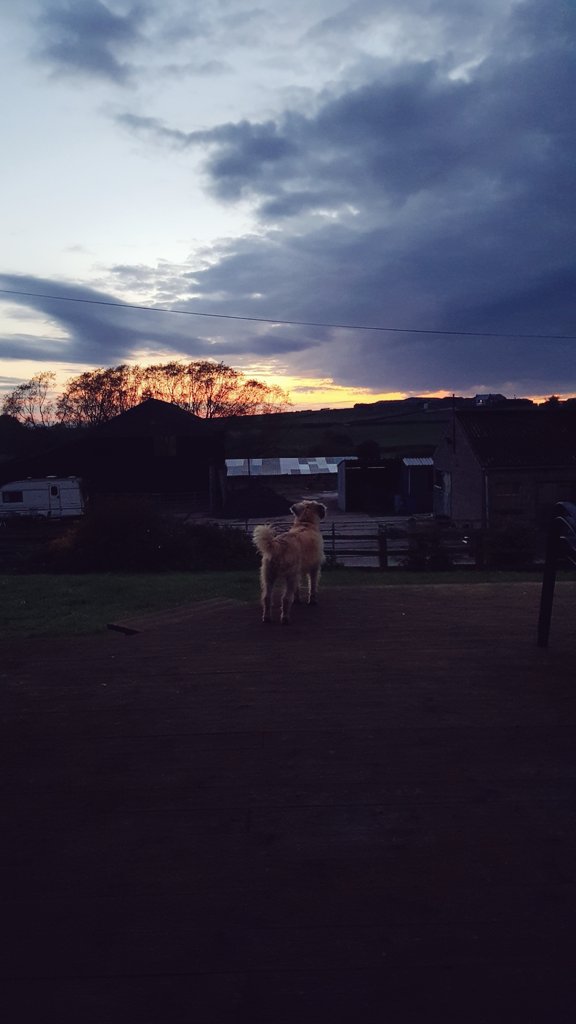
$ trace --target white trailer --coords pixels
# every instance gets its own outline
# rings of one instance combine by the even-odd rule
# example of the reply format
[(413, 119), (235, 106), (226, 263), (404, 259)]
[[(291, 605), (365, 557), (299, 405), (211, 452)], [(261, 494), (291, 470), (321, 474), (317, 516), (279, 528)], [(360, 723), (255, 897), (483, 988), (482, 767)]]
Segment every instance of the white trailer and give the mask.
[(82, 516), (85, 510), (80, 478), (74, 476), (63, 478), (49, 476), (44, 478), (29, 478), (4, 484), (0, 489), (0, 521), (23, 518), (62, 519)]

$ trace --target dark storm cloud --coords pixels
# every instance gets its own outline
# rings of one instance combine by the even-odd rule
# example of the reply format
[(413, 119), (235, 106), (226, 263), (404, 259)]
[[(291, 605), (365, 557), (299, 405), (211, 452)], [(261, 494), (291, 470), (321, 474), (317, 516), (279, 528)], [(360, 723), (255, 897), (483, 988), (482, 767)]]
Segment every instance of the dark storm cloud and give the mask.
[[(182, 146), (201, 145), (209, 147), (206, 166), (214, 194), (230, 200), (248, 196), (260, 203), (264, 217), (272, 210), (289, 216), (333, 203), (351, 203), (365, 209), (370, 205), (402, 204), (417, 193), (435, 193), (445, 201), (453, 188), (482, 193), (496, 187), (514, 192), (552, 174), (560, 179), (573, 154), (574, 130), (570, 106), (560, 100), (576, 90), (576, 67), (568, 54), (536, 54), (503, 67), (487, 61), (472, 81), (450, 80), (434, 62), (409, 65), (326, 103), (314, 117), (288, 112), (276, 122), (226, 124), (204, 132), (177, 133)], [(155, 128), (168, 136), (169, 129)]]
[[(221, 57), (231, 48), (253, 45), (261, 22), (267, 23), (268, 17), (261, 9), (243, 9), (242, 0), (237, 4), (226, 4), (221, 8), (204, 0), (192, 5), (184, 0), (171, 0), (167, 3), (151, 0), (120, 7), (114, 0), (39, 0), (41, 11), (35, 26), (38, 36), (35, 53), (57, 73), (97, 79), (118, 85), (135, 85), (148, 81), (152, 72), (161, 79), (214, 76), (233, 72), (233, 67)], [(156, 65), (156, 58), (165, 55), (166, 63)]]
[[(173, 283), (165, 273), (156, 293), (165, 304), (223, 314), (290, 320), (434, 330), (434, 334), (369, 332), (209, 321), (28, 299), (25, 303), (60, 323), (69, 340), (51, 345), (67, 361), (110, 364), (144, 348), (227, 359), (253, 355), (278, 357), (289, 370), (383, 390), (485, 389), (523, 392), (576, 391), (575, 343), (550, 336), (575, 333), (576, 257), (575, 123), (572, 100), (576, 92), (574, 4), (492, 0), (361, 0), (339, 7), (328, 0), (313, 0), (302, 38), (302, 62), (315, 54), (330, 62), (330, 86), (315, 94), (307, 84), (287, 110), (273, 114), (276, 94), (261, 119), (243, 118), (198, 130), (157, 117), (126, 112), (116, 122), (161, 147), (200, 156), (208, 190), (220, 201), (245, 204), (259, 219), (258, 233), (216, 244), (211, 259), (175, 269)], [(143, 39), (145, 8), (135, 6), (121, 16), (95, 0), (50, 6), (44, 22), (45, 57), (57, 68), (125, 83), (131, 67), (124, 63)], [(228, 0), (216, 9), (203, 4), (188, 28), (188, 40), (222, 41), (242, 29), (246, 43), (261, 31), (263, 49), (270, 26), (262, 12)], [(149, 38), (186, 39), (186, 5), (168, 7), (160, 25), (160, 6), (150, 13)], [(166, 75), (183, 74), (200, 67), (205, 55), (189, 51), (180, 58), (162, 50)], [(360, 34), (387, 30), (402, 52), (362, 52)], [(29, 279), (30, 290), (71, 293), (69, 286)], [(134, 267), (112, 270), (127, 287), (138, 279)], [(218, 60), (229, 52), (222, 44), (205, 54)], [(12, 349), (28, 355), (24, 338), (13, 339)], [(109, 299), (105, 292), (78, 289), (85, 297)], [(513, 338), (513, 334), (540, 334), (544, 339)]]
[[(222, 337), (223, 323), (208, 317), (179, 315), (157, 309), (139, 309), (121, 302), (115, 295), (94, 289), (31, 276), (0, 274), (0, 300), (41, 313), (49, 322), (57, 324), (64, 334), (64, 338), (20, 334), (6, 335), (0, 339), (0, 358), (31, 360), (38, 359), (69, 363), (111, 365), (133, 358), (136, 354), (147, 351), (199, 358), (211, 357), (218, 360), (247, 354), (282, 354), (308, 350), (316, 341), (293, 334), (289, 337), (269, 330), (265, 333), (254, 324), (248, 338), (246, 328), (235, 334), (233, 321), (225, 322), (227, 329)], [(136, 268), (115, 267), (115, 275), (129, 282), (137, 277)], [(179, 309), (186, 309), (186, 302), (177, 304)]]
[[(0, 275), (0, 288), (29, 293), (24, 295), (1, 295), (3, 299), (36, 311), (58, 325), (67, 337), (63, 339), (46, 341), (33, 338), (7, 337), (0, 340), (0, 356), (13, 359), (39, 358), (42, 351), (47, 358), (59, 362), (109, 365), (128, 359), (137, 350), (157, 346), (167, 350), (178, 351), (178, 343), (184, 332), (181, 325), (176, 323), (166, 324), (164, 315), (104, 304), (119, 301), (116, 297), (94, 289), (51, 280), (21, 275)], [(190, 349), (204, 351), (206, 342), (191, 336), (190, 324), (186, 324), (189, 333), (186, 339)]]
[[(305, 372), (336, 373), (341, 381), (390, 389), (465, 388), (492, 381), (532, 389), (563, 380), (566, 390), (576, 390), (575, 343), (552, 340), (465, 338), (465, 332), (516, 334), (574, 334), (576, 191), (573, 186), (576, 154), (576, 124), (572, 112), (576, 81), (568, 12), (550, 14), (535, 3), (518, 4), (489, 55), (467, 74), (453, 76), (440, 61), (402, 63), (379, 73), (378, 79), (324, 98), (312, 115), (290, 110), (273, 120), (220, 125), (203, 132), (182, 133), (181, 145), (206, 147), (205, 167), (213, 194), (228, 201), (248, 199), (256, 206), (265, 234), (238, 241), (214, 264), (196, 276), (196, 294), (217, 295), (220, 311), (267, 309), (265, 315), (292, 319), (438, 330), (437, 336), (335, 333), (289, 363)], [(441, 337), (448, 331), (463, 331), (461, 338)], [(251, 303), (253, 292), (265, 297)]]
[(213, 184), (213, 190), (219, 198), (234, 200), (240, 197), (243, 192), (268, 191), (276, 176), (276, 172), (285, 177), (289, 173), (287, 165), (290, 160), (296, 161), (300, 155), (297, 144), (282, 133), (273, 121), (255, 124), (245, 121), (235, 124), (225, 124), (212, 129), (189, 132), (169, 127), (159, 119), (126, 113), (115, 116), (116, 123), (141, 136), (150, 137), (160, 144), (166, 144), (179, 149), (185, 149), (195, 146), (204, 146), (215, 149), (215, 153), (208, 162), (208, 172)]
[[(336, 224), (274, 246), (255, 239), (237, 243), (218, 263), (195, 275), (195, 306), (278, 317), (358, 325), (438, 330), (436, 334), (334, 330), (306, 327), (304, 337), (311, 341), (289, 360), (292, 371), (334, 377), (341, 382), (388, 390), (480, 389), (538, 393), (557, 390), (561, 380), (566, 391), (576, 391), (576, 341), (547, 338), (547, 334), (573, 334), (576, 274), (563, 268), (540, 272), (533, 264), (537, 249), (527, 228), (525, 253), (511, 251), (504, 246), (507, 224), (483, 224), (481, 209), (471, 230), (485, 226), (485, 234), (468, 245), (466, 224), (448, 222), (442, 234), (437, 225), (426, 246), (420, 244), (417, 232), (405, 238), (401, 229), (384, 234), (379, 230), (358, 232)], [(543, 334), (544, 340), (504, 337), (443, 336), (443, 331)], [(258, 282), (266, 298), (250, 300), (249, 290)], [(551, 258), (546, 246), (540, 255), (543, 263)], [(200, 296), (217, 293), (217, 302)], [(282, 328), (291, 338), (297, 328)]]
[[(299, 337), (295, 335), (294, 329), (290, 328), (290, 337), (283, 337), (281, 333), (270, 332), (254, 335), (250, 341), (249, 354), (253, 355), (280, 356), (309, 350), (320, 342), (316, 338), (310, 337)], [(230, 351), (234, 353), (246, 352), (246, 338), (236, 343)]]
[(39, 26), (41, 38), (40, 55), (58, 73), (74, 74), (110, 80), (118, 84), (124, 84), (130, 77), (132, 68), (122, 58), (124, 53), (141, 41), (141, 29), (146, 16), (146, 8), (142, 5), (135, 5), (125, 14), (117, 14), (101, 0), (70, 0), (70, 3), (50, 3), (39, 18)]
[(499, 0), (410, 0), (400, 6), (396, 0), (353, 0), (334, 11), (335, 4), (327, 3), (325, 16), (321, 17), (308, 32), (309, 37), (332, 47), (335, 38), (341, 37), (346, 41), (357, 31), (379, 27), (384, 19), (401, 28), (399, 36), (407, 35), (409, 25), (419, 22), (429, 31), (441, 31), (449, 47), (457, 44), (461, 47), (467, 39), (477, 39), (490, 29), (496, 16), (511, 6)]

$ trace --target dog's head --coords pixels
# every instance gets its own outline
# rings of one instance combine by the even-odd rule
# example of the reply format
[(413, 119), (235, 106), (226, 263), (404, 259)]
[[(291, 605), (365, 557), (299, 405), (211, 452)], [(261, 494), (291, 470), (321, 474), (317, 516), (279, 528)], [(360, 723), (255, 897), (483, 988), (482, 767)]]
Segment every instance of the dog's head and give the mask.
[(290, 510), (298, 523), (314, 523), (325, 518), (327, 509), (324, 504), (311, 500), (304, 500), (293, 505)]

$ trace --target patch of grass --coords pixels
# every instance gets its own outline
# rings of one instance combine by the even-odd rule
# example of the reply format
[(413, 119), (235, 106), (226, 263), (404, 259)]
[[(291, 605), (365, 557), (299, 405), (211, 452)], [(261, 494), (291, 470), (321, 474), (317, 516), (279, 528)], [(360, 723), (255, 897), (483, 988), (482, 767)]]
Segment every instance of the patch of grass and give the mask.
[(2, 618), (4, 638), (62, 635), (97, 632), (105, 629), (107, 623), (119, 617), (177, 606), (222, 596), (244, 601), (258, 600), (258, 581), (254, 572), (238, 571), (215, 573), (160, 573), (124, 574), (118, 573), (63, 575), (40, 574), (0, 576), (0, 614)]
[[(69, 575), (58, 574), (0, 575), (0, 614), (3, 619), (3, 639), (98, 632), (105, 629), (108, 622), (139, 613), (184, 605), (217, 597), (224, 597), (257, 604), (259, 597), (258, 576), (254, 571), (243, 570), (231, 572), (163, 573), (104, 573)], [(540, 582), (542, 573), (455, 570), (438, 573), (428, 572), (422, 573), (393, 570), (386, 572), (357, 569), (326, 570), (322, 578), (322, 588), (341, 587), (408, 585)], [(575, 573), (561, 574), (561, 579), (576, 580)]]

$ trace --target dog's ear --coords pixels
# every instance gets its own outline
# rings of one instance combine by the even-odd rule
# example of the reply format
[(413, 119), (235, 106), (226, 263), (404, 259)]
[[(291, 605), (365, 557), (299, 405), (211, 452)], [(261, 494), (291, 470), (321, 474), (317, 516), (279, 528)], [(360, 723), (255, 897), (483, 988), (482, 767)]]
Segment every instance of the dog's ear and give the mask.
[(317, 514), (320, 519), (324, 519), (327, 511), (327, 507), (322, 503), (316, 502), (315, 505), (315, 510)]
[(290, 507), (290, 511), (293, 515), (297, 517), (301, 515), (303, 511), (305, 506), (305, 502), (299, 502), (294, 504), (294, 505)]

